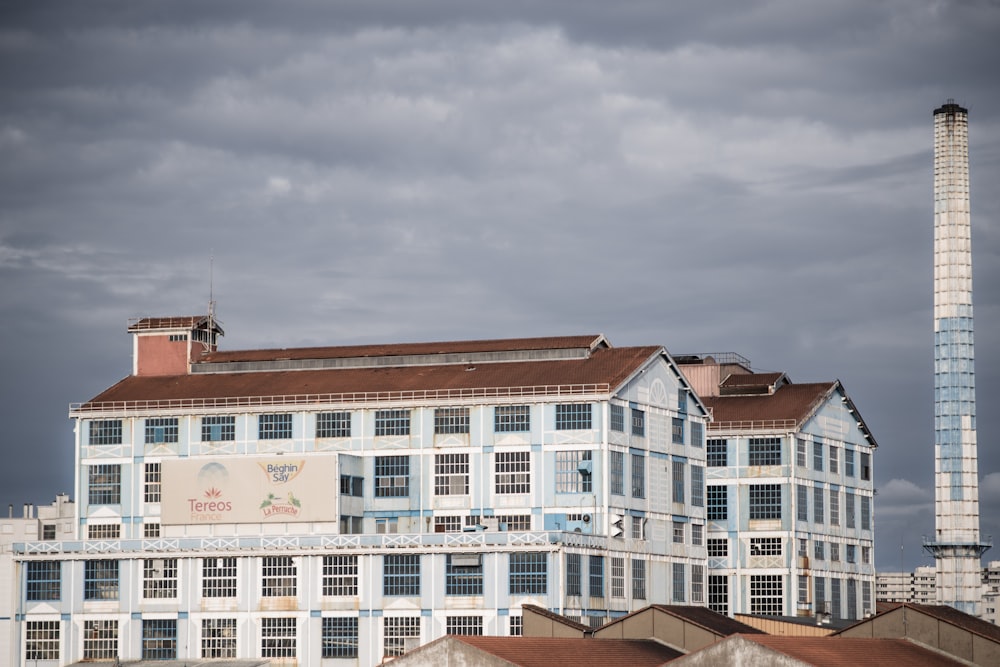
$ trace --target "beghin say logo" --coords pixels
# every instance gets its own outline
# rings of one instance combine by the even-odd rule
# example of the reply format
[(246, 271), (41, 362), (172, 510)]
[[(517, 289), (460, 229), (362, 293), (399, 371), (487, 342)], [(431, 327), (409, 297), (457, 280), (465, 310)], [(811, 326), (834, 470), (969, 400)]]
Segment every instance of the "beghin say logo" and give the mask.
[[(284, 498), (273, 492), (268, 492), (261, 502), (259, 506), (264, 518), (275, 516), (297, 516), (301, 510), (301, 501), (289, 490)], [(284, 463), (258, 463), (270, 484), (283, 485), (289, 482), (301, 473), (305, 463), (303, 461)]]

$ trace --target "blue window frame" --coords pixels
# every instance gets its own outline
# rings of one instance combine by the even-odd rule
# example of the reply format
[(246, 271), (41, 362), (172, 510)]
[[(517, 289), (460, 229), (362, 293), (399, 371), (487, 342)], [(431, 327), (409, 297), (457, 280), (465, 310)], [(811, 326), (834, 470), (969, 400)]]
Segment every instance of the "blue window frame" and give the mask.
[(121, 503), (121, 464), (96, 464), (88, 466), (88, 505), (117, 505)]
[(57, 561), (29, 561), (25, 564), (26, 580), (25, 592), (27, 601), (55, 601), (61, 599), (61, 563)]
[(383, 560), (383, 596), (403, 596), (414, 597), (420, 595), (420, 564), (419, 555), (384, 555)]
[(693, 507), (704, 507), (704, 470), (703, 466), (691, 465), (691, 497), (690, 502)]
[(392, 410), (378, 410), (375, 414), (375, 431), (374, 435), (378, 437), (405, 436), (410, 434), (411, 411), (408, 409), (396, 409)]
[(672, 444), (684, 444), (684, 418), (672, 418)]
[(177, 619), (142, 619), (142, 659), (147, 660), (171, 660), (176, 658), (177, 650)]
[(445, 589), (446, 595), (463, 596), (479, 596), (483, 594), (483, 575), (482, 554), (449, 554), (446, 559), (446, 574)]
[(170, 418), (149, 418), (145, 420), (145, 443), (150, 444), (173, 443), (177, 443), (179, 431), (178, 422), (178, 418), (174, 417)]
[(322, 617), (322, 643), (321, 658), (357, 658), (359, 642), (358, 633), (358, 617)]
[(706, 452), (707, 460), (708, 467), (724, 467), (728, 466), (728, 441), (725, 439), (709, 439), (707, 442), (707, 448)]
[(114, 445), (122, 443), (122, 420), (95, 420), (90, 422), (89, 429), (88, 443), (92, 446), (99, 445)]
[(591, 598), (604, 598), (604, 556), (589, 556), (589, 594)]
[(611, 450), (610, 455), (610, 493), (614, 495), (624, 495), (624, 452)]
[(526, 552), (524, 553), (510, 553), (509, 558), (509, 595), (542, 595), (547, 593), (547, 552)]
[(612, 431), (620, 432), (624, 432), (624, 406), (617, 404), (610, 404), (610, 427)]
[(409, 485), (410, 463), (409, 456), (376, 456), (374, 464), (375, 497), (407, 497), (409, 493)]
[(592, 405), (588, 403), (579, 403), (577, 404), (557, 404), (555, 407), (555, 426), (556, 430), (587, 430), (592, 428)]
[(340, 411), (336, 412), (330, 412), (320, 413), (316, 415), (316, 438), (342, 438), (351, 436), (351, 413), (346, 411)]
[(528, 405), (513, 405), (509, 406), (496, 406), (494, 409), (494, 431), (498, 433), (507, 432), (526, 432), (530, 431), (530, 410)]
[(566, 596), (582, 596), (582, 558), (581, 554), (567, 554), (566, 559)]
[(292, 415), (289, 413), (277, 413), (275, 414), (263, 414), (258, 416), (258, 439), (263, 440), (288, 439), (292, 438)]
[(87, 560), (84, 566), (84, 600), (117, 600), (119, 596), (119, 560)]
[(630, 457), (631, 461), (631, 475), (632, 497), (637, 498), (645, 498), (645, 476), (646, 466), (645, 455), (632, 453)]
[(631, 435), (643, 437), (645, 436), (645, 413), (641, 410), (633, 408), (631, 411)]
[(206, 416), (201, 418), (201, 440), (204, 442), (210, 442), (231, 441), (235, 440), (235, 416)]

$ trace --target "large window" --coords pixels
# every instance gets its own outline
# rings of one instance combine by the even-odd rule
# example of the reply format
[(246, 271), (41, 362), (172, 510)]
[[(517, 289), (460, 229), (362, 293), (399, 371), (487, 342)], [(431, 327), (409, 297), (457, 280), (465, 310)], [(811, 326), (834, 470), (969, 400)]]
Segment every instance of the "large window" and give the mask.
[(833, 445), (830, 445), (829, 450), (829, 472), (833, 474), (839, 474), (839, 448)]
[(644, 560), (640, 559), (632, 559), (632, 595), (633, 599), (642, 600), (646, 600), (646, 564)]
[(142, 619), (142, 660), (174, 660), (177, 656), (177, 619)]
[(530, 408), (526, 405), (514, 405), (510, 406), (496, 406), (494, 409), (494, 431), (498, 433), (513, 432), (526, 432), (530, 431)]
[(357, 556), (351, 555), (325, 555), (322, 561), (322, 595), (328, 597), (358, 596), (358, 565)]
[(483, 633), (483, 620), (482, 616), (461, 616), (446, 616), (446, 634), (450, 635), (481, 636)]
[(375, 414), (375, 431), (374, 435), (378, 437), (393, 436), (405, 436), (410, 434), (410, 429), (411, 411), (407, 409), (397, 409), (393, 410), (378, 410)]
[(817, 438), (813, 442), (813, 467), (815, 471), (823, 471), (823, 451), (824, 447), (822, 441)]
[(867, 496), (861, 496), (861, 530), (871, 530), (871, 499)]
[(631, 431), (632, 435), (643, 437), (645, 436), (645, 415), (644, 411), (634, 408), (631, 411)]
[(797, 520), (804, 521), (808, 521), (809, 517), (808, 510), (808, 487), (801, 484), (796, 484), (796, 514)]
[(760, 537), (756, 538), (752, 537), (750, 540), (750, 554), (753, 556), (780, 556), (782, 553), (782, 538), (778, 537)]
[(612, 450), (610, 453), (610, 493), (614, 495), (624, 495), (624, 452)]
[(581, 554), (566, 554), (566, 596), (582, 596), (582, 558)]
[(383, 656), (388, 657), (397, 657), (403, 655), (406, 651), (419, 645), (421, 629), (421, 618), (417, 616), (409, 616), (407, 617), (383, 617)]
[(161, 464), (157, 462), (144, 463), (144, 503), (157, 503), (161, 502), (161, 486), (162, 482), (161, 469)]
[(483, 594), (483, 575), (482, 554), (475, 553), (473, 554), (449, 554), (446, 558), (446, 574), (445, 589), (446, 595), (463, 596), (479, 596)]
[(704, 467), (692, 464), (691, 469), (691, 505), (695, 507), (704, 507), (705, 502), (704, 497), (705, 482), (704, 481)]
[(707, 447), (706, 451), (708, 467), (726, 467), (728, 464), (728, 441), (724, 439), (709, 439), (707, 442)]
[(297, 568), (293, 557), (287, 556), (264, 556), (262, 563), (262, 586), (261, 593), (262, 597), (293, 597), (297, 595)]
[(296, 657), (296, 618), (279, 618), (263, 617), (261, 621), (261, 657), (268, 658)]
[(212, 442), (231, 441), (235, 440), (235, 416), (204, 416), (201, 420), (201, 440), (204, 442)]
[(781, 616), (783, 612), (783, 575), (750, 575), (750, 614), (770, 616)]
[(469, 458), (467, 453), (452, 453), (435, 455), (435, 472), (434, 483), (435, 495), (467, 495), (469, 491)]
[(289, 413), (281, 413), (277, 414), (263, 414), (258, 417), (258, 439), (263, 440), (288, 439), (292, 438), (292, 415)]
[(763, 438), (749, 438), (748, 461), (748, 465), (753, 466), (776, 466), (781, 464), (781, 438), (773, 437), (767, 437)]
[(704, 567), (701, 565), (691, 565), (691, 603), (698, 604), (704, 603)]
[(59, 660), (60, 628), (60, 622), (55, 620), (49, 621), (27, 621), (25, 633), (25, 661), (54, 660)]
[(672, 563), (672, 602), (685, 603), (686, 599), (685, 566), (683, 563)]
[(806, 467), (807, 461), (807, 443), (805, 439), (801, 438), (797, 438), (796, 443), (796, 465), (799, 467)]
[(631, 454), (631, 471), (632, 497), (637, 498), (645, 498), (645, 476), (646, 462), (645, 457), (641, 454)]
[(178, 561), (175, 557), (166, 559), (144, 559), (143, 564), (143, 599), (173, 599), (177, 597), (178, 575)]
[(825, 523), (825, 513), (824, 490), (819, 486), (813, 488), (813, 519), (814, 523), (821, 524)]
[(95, 420), (90, 422), (89, 431), (88, 444), (92, 446), (99, 445), (116, 445), (122, 443), (122, 420)]
[(322, 645), (321, 658), (357, 658), (359, 645), (358, 622), (358, 617), (322, 617)]
[(409, 495), (409, 485), (410, 463), (409, 456), (375, 456), (375, 497), (405, 497)]
[(611, 557), (610, 562), (611, 571), (610, 582), (610, 596), (616, 598), (625, 598), (625, 559), (621, 557)]
[(211, 618), (202, 620), (201, 637), (201, 658), (206, 659), (232, 659), (237, 657), (237, 626), (235, 618)]
[(860, 455), (861, 480), (871, 481), (871, 455), (863, 451)]
[(685, 499), (685, 489), (684, 470), (685, 466), (684, 461), (672, 460), (672, 500), (676, 503), (684, 503)]
[(782, 518), (781, 484), (756, 484), (749, 486), (749, 520), (773, 520)]
[(855, 477), (855, 451), (850, 449), (845, 449), (844, 454), (844, 466), (845, 470), (844, 473), (846, 477)]
[(25, 563), (26, 580), (25, 593), (27, 601), (50, 601), (61, 600), (61, 563), (57, 561), (29, 561)]
[(704, 425), (700, 422), (693, 421), (690, 423), (691, 441), (691, 446), (702, 449), (704, 441)]
[(505, 452), (501, 451), (495, 453), (495, 493), (500, 494), (525, 494), (530, 493), (530, 452), (525, 451), (517, 452)]
[(318, 413), (316, 416), (316, 438), (342, 438), (351, 436), (351, 413), (346, 411), (332, 412)]
[(855, 496), (853, 492), (847, 491), (845, 494), (845, 506), (844, 510), (845, 516), (845, 526), (852, 529), (856, 527)]
[(115, 560), (87, 560), (84, 566), (84, 600), (117, 600), (119, 596), (119, 562)]
[(88, 504), (93, 505), (116, 505), (121, 503), (121, 464), (96, 464), (88, 466)]
[(711, 610), (724, 615), (728, 615), (729, 610), (728, 599), (728, 578), (723, 575), (709, 575), (708, 580), (708, 606)]
[(624, 406), (617, 404), (610, 404), (610, 427), (612, 431), (620, 432), (624, 432)]
[(672, 418), (672, 444), (684, 444), (684, 422), (683, 418)]
[(835, 526), (840, 526), (839, 497), (839, 490), (831, 488), (829, 492), (830, 525)]
[(178, 418), (174, 417), (170, 418), (149, 418), (145, 420), (145, 443), (149, 444), (172, 443), (177, 443), (179, 430), (178, 425)]
[(604, 556), (589, 556), (589, 594), (591, 598), (604, 598)]
[(725, 485), (709, 485), (707, 488), (707, 506), (706, 511), (707, 519), (711, 521), (723, 521), (728, 519), (728, 487)]
[(543, 552), (526, 552), (524, 553), (510, 553), (509, 558), (509, 595), (543, 595), (547, 593), (547, 554)]
[(465, 434), (469, 433), (470, 425), (470, 413), (469, 408), (436, 408), (434, 412), (434, 434)]
[(556, 491), (562, 493), (592, 493), (592, 452), (588, 450), (577, 450), (575, 451), (564, 451), (556, 452)]
[(588, 403), (580, 404), (557, 404), (555, 407), (555, 428), (558, 430), (584, 430), (592, 428), (592, 405)]
[(384, 555), (383, 560), (383, 596), (403, 596), (414, 597), (420, 595), (420, 564), (419, 555), (412, 554), (404, 555)]
[(112, 660), (118, 658), (118, 620), (84, 620), (83, 625), (83, 660)]
[(205, 558), (202, 562), (202, 596), (206, 598), (235, 598), (237, 593), (237, 566), (235, 557), (224, 557), (222, 558)]

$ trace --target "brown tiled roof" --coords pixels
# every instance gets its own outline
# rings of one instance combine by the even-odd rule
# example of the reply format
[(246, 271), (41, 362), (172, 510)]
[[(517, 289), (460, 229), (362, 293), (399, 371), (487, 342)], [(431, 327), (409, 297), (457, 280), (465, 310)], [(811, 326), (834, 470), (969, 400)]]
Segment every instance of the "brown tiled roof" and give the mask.
[(812, 637), (783, 636), (761, 634), (745, 637), (750, 640), (798, 660), (817, 667), (855, 667), (859, 665), (893, 667), (947, 667), (966, 664), (904, 639), (847, 638), (838, 636)]
[[(884, 609), (881, 605), (877, 607), (879, 611), (878, 616), (894, 611), (899, 608), (904, 606), (960, 628), (967, 631), (987, 638), (996, 643), (1000, 643), (1000, 626), (962, 612), (948, 605), (930, 605), (915, 603), (886, 603)], [(851, 625), (855, 627), (870, 622), (870, 618)], [(845, 628), (841, 632), (845, 632), (851, 628)]]
[(784, 373), (776, 372), (770, 373), (741, 373), (731, 374), (725, 378), (720, 387), (764, 386), (771, 386), (785, 375)]
[(780, 386), (773, 394), (765, 395), (714, 396), (704, 398), (704, 402), (712, 411), (714, 422), (765, 422), (787, 420), (793, 420), (799, 425), (814, 412), (827, 397), (840, 384), (836, 382), (825, 382), (821, 383), (789, 384)]
[(573, 665), (577, 667), (631, 667), (658, 666), (674, 658), (679, 657), (682, 653), (651, 640), (555, 638), (465, 636), (453, 636), (452, 638), (522, 667), (550, 667), (554, 665)]

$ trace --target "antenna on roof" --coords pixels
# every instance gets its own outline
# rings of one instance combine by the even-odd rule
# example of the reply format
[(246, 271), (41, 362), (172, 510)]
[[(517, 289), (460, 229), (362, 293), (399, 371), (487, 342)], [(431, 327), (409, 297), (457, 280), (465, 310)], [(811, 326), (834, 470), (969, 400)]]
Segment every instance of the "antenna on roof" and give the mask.
[(209, 346), (209, 350), (213, 350), (215, 339), (215, 307), (216, 303), (214, 299), (214, 251), (210, 251), (210, 283), (208, 307), (208, 321), (207, 342)]

